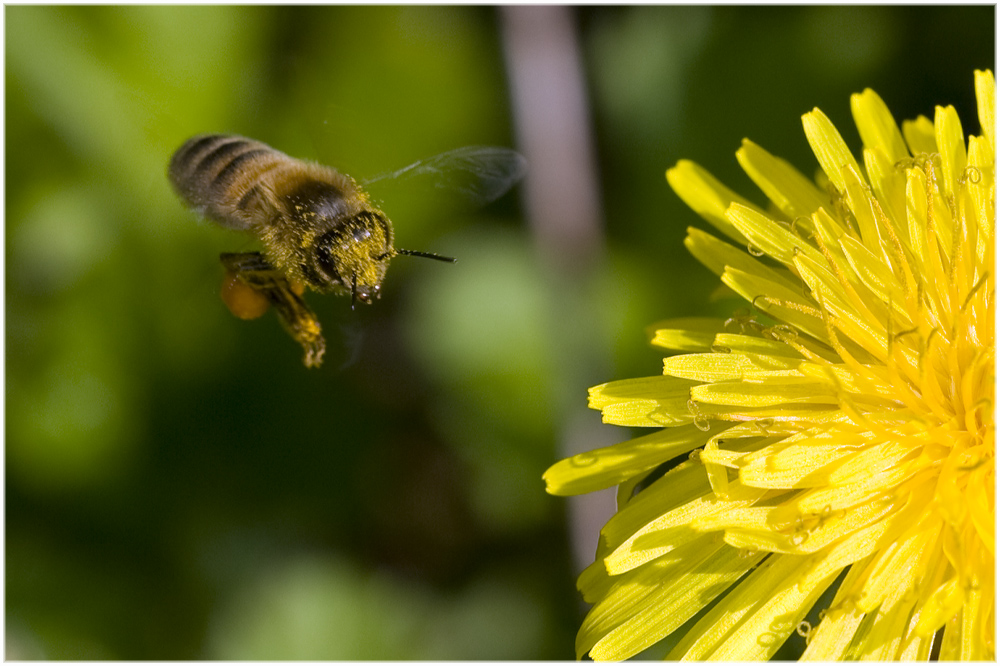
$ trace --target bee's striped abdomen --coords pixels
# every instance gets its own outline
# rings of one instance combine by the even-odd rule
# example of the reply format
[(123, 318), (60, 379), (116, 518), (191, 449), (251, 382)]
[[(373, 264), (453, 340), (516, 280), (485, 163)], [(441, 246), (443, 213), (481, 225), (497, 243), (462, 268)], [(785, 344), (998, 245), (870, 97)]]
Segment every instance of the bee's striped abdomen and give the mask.
[(259, 211), (253, 208), (262, 204), (264, 200), (260, 185), (262, 176), (296, 161), (260, 142), (233, 135), (209, 135), (192, 138), (177, 150), (170, 161), (169, 176), (176, 190), (187, 203), (206, 216), (229, 228), (246, 229), (259, 217)]

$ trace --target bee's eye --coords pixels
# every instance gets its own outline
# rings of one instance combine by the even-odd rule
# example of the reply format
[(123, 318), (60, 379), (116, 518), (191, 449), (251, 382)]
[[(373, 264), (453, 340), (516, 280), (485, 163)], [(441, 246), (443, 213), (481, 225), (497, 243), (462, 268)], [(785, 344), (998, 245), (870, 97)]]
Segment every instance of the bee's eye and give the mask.
[(356, 227), (353, 231), (353, 239), (358, 242), (363, 241), (371, 236), (370, 230), (364, 227)]
[(333, 244), (337, 242), (337, 231), (328, 231), (319, 238), (316, 243), (315, 248), (316, 261), (320, 269), (330, 277), (333, 281), (342, 282), (341, 277), (337, 268), (335, 259), (331, 251)]

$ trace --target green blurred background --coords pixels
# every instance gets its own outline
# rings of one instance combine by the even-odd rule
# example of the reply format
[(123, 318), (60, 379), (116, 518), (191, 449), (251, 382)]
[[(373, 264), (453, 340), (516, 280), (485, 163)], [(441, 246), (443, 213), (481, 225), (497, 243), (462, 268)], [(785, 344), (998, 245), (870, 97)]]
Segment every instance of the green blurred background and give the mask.
[(332, 347), (321, 370), (303, 369), (299, 350), (271, 315), (250, 323), (233, 318), (219, 300), (219, 252), (253, 248), (248, 239), (196, 219), (172, 194), (164, 174), (169, 155), (193, 133), (236, 132), (364, 178), (464, 144), (497, 144), (533, 150), (519, 141), (505, 50), (505, 10), (488, 7), (5, 7), (6, 208), (5, 647), (8, 659), (570, 659), (583, 607), (573, 581), (597, 534), (574, 534), (566, 500), (545, 495), (540, 474), (565, 452), (629, 438), (584, 409), (588, 385), (660, 372), (659, 355), (647, 346), (643, 328), (660, 318), (730, 312), (737, 304), (709, 300), (717, 284), (682, 248), (685, 226), (700, 223), (668, 189), (663, 171), (680, 158), (694, 158), (739, 192), (761, 201), (732, 155), (745, 135), (811, 174), (815, 168), (798, 117), (818, 105), (858, 149), (849, 109), (849, 94), (872, 86), (901, 120), (951, 102), (969, 132), (978, 132), (971, 70), (995, 66), (994, 7), (568, 7), (579, 49), (602, 204), (597, 249), (585, 266), (567, 273), (525, 220), (523, 188), (475, 212), (408, 194), (384, 201), (402, 247), (457, 255), (455, 266), (402, 258), (393, 261), (381, 301), (351, 313), (347, 298), (310, 296)]

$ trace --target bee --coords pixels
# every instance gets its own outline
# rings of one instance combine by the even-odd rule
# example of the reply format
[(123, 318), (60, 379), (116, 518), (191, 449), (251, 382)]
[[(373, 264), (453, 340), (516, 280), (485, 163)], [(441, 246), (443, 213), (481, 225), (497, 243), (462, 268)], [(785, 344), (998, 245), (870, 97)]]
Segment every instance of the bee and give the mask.
[[(318, 319), (302, 298), (306, 288), (322, 293), (350, 294), (353, 308), (357, 302), (368, 304), (379, 297), (390, 259), (402, 254), (452, 263), (456, 259), (436, 254), (395, 248), (392, 223), (354, 178), (326, 166), (293, 158), (258, 141), (234, 135), (211, 134), (193, 137), (183, 144), (170, 159), (168, 178), (181, 199), (197, 212), (224, 227), (253, 234), (262, 242), (264, 252), (223, 253), (219, 257), (226, 271), (221, 297), (234, 315), (246, 319), (257, 318), (273, 306), (286, 330), (305, 349), (304, 365), (318, 368), (326, 348)], [(439, 155), (370, 181), (426, 175), (437, 179), (436, 185), (450, 187), (483, 204), (500, 196), (525, 175), (525, 159), (509, 148), (467, 147)]]

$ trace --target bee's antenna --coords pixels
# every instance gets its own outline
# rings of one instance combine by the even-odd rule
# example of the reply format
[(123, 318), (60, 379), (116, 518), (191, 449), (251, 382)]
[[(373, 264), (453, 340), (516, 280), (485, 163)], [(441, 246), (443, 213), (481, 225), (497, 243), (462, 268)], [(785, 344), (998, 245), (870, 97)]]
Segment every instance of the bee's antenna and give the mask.
[(395, 254), (413, 256), (426, 258), (453, 263), (458, 260), (455, 258), (428, 252), (416, 251), (401, 249), (395, 250)]
[(352, 278), (352, 301), (351, 305), (352, 311), (355, 309), (355, 305), (357, 301), (357, 274), (355, 273)]

